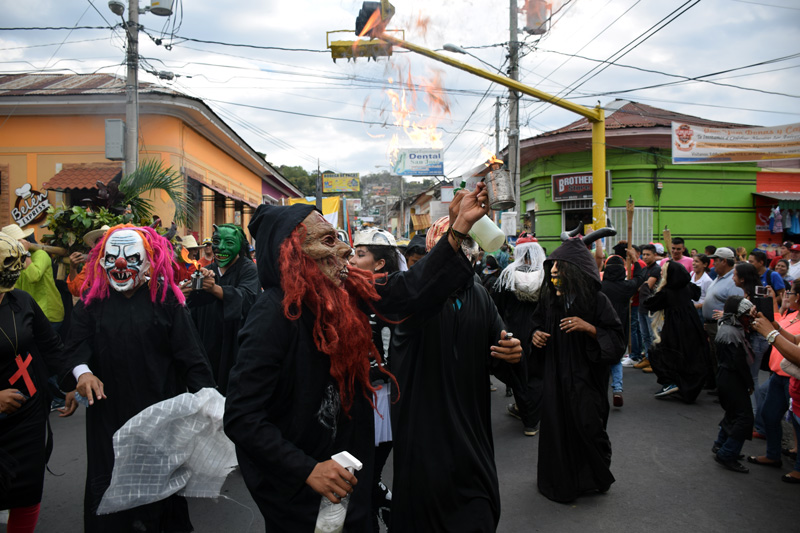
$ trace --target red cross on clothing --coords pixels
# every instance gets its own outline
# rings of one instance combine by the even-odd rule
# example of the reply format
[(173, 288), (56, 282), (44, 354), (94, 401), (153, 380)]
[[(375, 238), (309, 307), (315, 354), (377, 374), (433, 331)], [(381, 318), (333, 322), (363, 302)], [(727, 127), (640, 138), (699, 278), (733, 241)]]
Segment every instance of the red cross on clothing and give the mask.
[(9, 383), (13, 385), (22, 378), (28, 390), (28, 394), (32, 397), (36, 392), (36, 388), (28, 371), (28, 367), (32, 361), (32, 357), (29, 353), (24, 361), (20, 355), (17, 355), (15, 361), (18, 367), (18, 371), (9, 378)]

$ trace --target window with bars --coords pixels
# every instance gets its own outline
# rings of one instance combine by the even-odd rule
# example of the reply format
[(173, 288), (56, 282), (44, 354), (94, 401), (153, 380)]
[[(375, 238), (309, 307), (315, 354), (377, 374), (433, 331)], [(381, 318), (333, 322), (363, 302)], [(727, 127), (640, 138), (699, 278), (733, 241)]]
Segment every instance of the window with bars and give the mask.
[[(639, 245), (651, 242), (653, 234), (653, 208), (649, 207), (635, 207), (632, 229), (632, 236), (633, 244)], [(610, 223), (618, 231), (617, 235), (606, 239), (606, 248), (610, 249), (621, 240), (626, 240), (627, 236), (627, 215), (626, 208), (623, 207), (619, 208), (608, 208), (608, 214)]]

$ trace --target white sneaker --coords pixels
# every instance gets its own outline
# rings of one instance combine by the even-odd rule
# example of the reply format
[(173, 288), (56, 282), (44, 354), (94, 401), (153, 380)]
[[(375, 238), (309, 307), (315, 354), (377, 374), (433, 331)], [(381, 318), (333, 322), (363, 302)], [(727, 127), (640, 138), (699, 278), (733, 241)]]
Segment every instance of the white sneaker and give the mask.
[(636, 363), (636, 361), (632, 359), (629, 355), (627, 355), (623, 357), (621, 361), (621, 365), (624, 367), (633, 367)]

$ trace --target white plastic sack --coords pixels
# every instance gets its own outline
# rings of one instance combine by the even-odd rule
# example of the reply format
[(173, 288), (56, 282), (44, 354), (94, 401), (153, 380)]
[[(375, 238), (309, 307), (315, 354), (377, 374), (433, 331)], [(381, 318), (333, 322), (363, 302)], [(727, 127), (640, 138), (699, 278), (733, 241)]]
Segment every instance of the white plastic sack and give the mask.
[(215, 389), (205, 388), (193, 394), (186, 393), (148, 407), (132, 418), (114, 434), (113, 440), (115, 459), (111, 483), (104, 495), (96, 514), (109, 514), (162, 500), (176, 493), (183, 496), (213, 498), (218, 497), (226, 477), (237, 465), (234, 445), (223, 432), (224, 397)]

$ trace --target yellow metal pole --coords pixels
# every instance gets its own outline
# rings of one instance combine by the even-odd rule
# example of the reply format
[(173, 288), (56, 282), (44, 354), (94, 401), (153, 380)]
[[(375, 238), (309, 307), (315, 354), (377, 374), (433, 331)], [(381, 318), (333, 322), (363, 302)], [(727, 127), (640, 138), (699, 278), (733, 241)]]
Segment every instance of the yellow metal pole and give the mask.
[(591, 121), (603, 120), (602, 109), (589, 108), (555, 96), (526, 85), (512, 79), (465, 63), (423, 47), (383, 33), (379, 38), (393, 44), (476, 75), (512, 89), (571, 111), (583, 116)]
[(593, 228), (598, 229), (606, 226), (607, 215), (605, 205), (606, 185), (605, 162), (605, 124), (604, 111), (601, 107), (589, 108), (555, 96), (526, 85), (507, 77), (464, 63), (453, 58), (384, 33), (379, 38), (392, 44), (409, 50), (499, 84), (506, 87), (576, 113), (588, 119), (592, 125), (593, 218)]
[(607, 215), (606, 208), (606, 160), (605, 129), (604, 110), (598, 106), (596, 110), (599, 114), (599, 120), (592, 122), (592, 172), (593, 180), (592, 193), (593, 197), (592, 202), (593, 229), (598, 229), (606, 226)]

